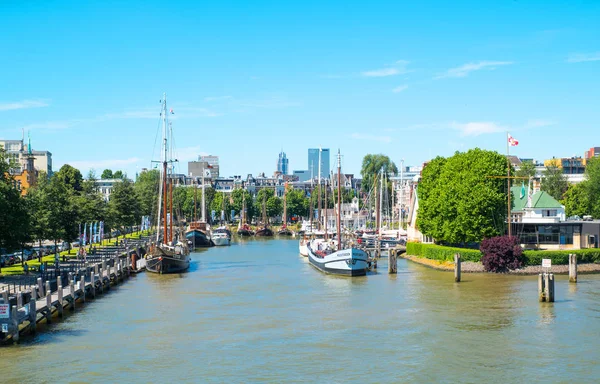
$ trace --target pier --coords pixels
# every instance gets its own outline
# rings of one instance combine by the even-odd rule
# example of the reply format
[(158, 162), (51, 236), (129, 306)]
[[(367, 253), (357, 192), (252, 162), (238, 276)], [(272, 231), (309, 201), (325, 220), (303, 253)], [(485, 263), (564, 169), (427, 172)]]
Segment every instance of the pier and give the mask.
[(21, 281), (5, 284), (1, 287), (0, 308), (0, 343), (18, 342), (21, 335), (36, 332), (37, 324), (44, 322), (51, 323), (55, 317), (62, 318), (66, 309), (72, 311), (87, 300), (93, 299), (126, 280), (133, 274), (145, 270), (145, 261), (143, 257), (150, 243), (150, 237), (142, 237), (138, 239), (131, 239), (119, 245), (98, 249), (84, 260), (70, 261), (59, 263), (58, 267), (43, 274), (30, 276), (23, 276)]

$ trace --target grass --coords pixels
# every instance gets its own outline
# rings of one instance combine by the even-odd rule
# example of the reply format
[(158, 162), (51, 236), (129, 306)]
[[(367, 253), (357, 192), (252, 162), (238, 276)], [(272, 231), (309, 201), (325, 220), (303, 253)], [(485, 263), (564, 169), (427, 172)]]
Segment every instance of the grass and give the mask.
[[(11, 266), (2, 268), (0, 276), (19, 275), (24, 273), (22, 264), (20, 263)], [(147, 236), (151, 231), (142, 231), (125, 235), (125, 237), (119, 237), (119, 241), (125, 238), (132, 239), (138, 239), (142, 236)], [(59, 252), (61, 262), (64, 255), (68, 259), (76, 257), (78, 248), (75, 248), (70, 250)], [(26, 261), (26, 262), (31, 271), (33, 269), (38, 270), (41, 264), (38, 258), (37, 258)], [(105, 239), (99, 244), (94, 244), (95, 248), (100, 248), (108, 246), (115, 245), (117, 240), (113, 239), (109, 240)], [(55, 259), (55, 255), (53, 254), (42, 257), (42, 263), (46, 262), (50, 265), (54, 265)]]

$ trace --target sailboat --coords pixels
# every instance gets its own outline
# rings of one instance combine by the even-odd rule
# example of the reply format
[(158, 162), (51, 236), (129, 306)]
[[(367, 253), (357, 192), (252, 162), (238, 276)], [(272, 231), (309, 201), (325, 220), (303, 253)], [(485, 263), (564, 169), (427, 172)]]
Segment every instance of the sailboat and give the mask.
[(266, 198), (263, 194), (263, 203), (262, 207), (263, 217), (262, 216), (263, 227), (257, 230), (255, 234), (255, 236), (264, 237), (269, 237), (273, 236), (273, 232), (268, 226), (266, 214)]
[(202, 197), (201, 220), (197, 219), (196, 211), (197, 191), (197, 185), (194, 185), (194, 220), (190, 222), (186, 231), (186, 237), (193, 246), (194, 248), (211, 247), (215, 245), (208, 235), (209, 229), (205, 220), (205, 205), (204, 182), (204, 174), (202, 177)]
[(278, 235), (283, 236), (289, 236), (293, 235), (293, 233), (287, 226), (287, 181), (284, 185), (284, 194), (283, 211), (282, 226), (278, 232)]
[[(146, 267), (148, 271), (161, 274), (182, 272), (188, 270), (190, 263), (189, 250), (186, 243), (182, 242), (177, 239), (174, 240), (173, 225), (172, 202), (172, 180), (169, 180), (168, 173), (168, 164), (174, 163), (169, 156), (168, 136), (172, 137), (172, 127), (169, 135), (167, 133), (167, 111), (166, 94), (163, 94), (162, 109), (161, 113), (163, 122), (163, 146), (164, 152), (161, 151), (161, 162), (163, 166), (161, 172), (161, 180), (159, 191), (157, 223), (157, 227), (161, 228), (161, 212), (163, 223), (162, 239), (160, 236), (161, 230), (157, 231), (156, 245), (152, 248), (146, 263)], [(170, 216), (166, 215), (168, 206), (170, 211)], [(170, 192), (167, 191), (168, 187)]]
[(222, 197), (221, 224), (217, 229), (211, 231), (211, 238), (215, 246), (229, 246), (231, 243), (231, 232), (223, 222), (224, 215), (225, 209), (225, 194), (223, 193)]
[(307, 245), (308, 256), (310, 264), (321, 271), (330, 274), (350, 276), (364, 276), (369, 266), (368, 256), (366, 252), (360, 249), (354, 248), (352, 244), (347, 240), (343, 242), (341, 230), (341, 187), (341, 156), (338, 150), (338, 188), (336, 220), (337, 224), (336, 238), (333, 240), (316, 238), (310, 241)]
[(253, 236), (254, 232), (246, 222), (246, 211), (245, 196), (245, 192), (243, 192), (243, 197), (242, 208), (240, 216), (240, 220), (238, 226), (237, 233), (239, 236), (246, 237)]

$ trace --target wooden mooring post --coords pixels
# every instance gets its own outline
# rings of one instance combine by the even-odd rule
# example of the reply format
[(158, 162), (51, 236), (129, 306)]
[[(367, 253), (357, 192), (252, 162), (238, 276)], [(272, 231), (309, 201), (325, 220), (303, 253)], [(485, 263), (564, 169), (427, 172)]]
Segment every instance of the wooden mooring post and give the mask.
[(542, 273), (538, 275), (538, 294), (540, 302), (554, 302), (554, 274), (550, 273)]
[(57, 293), (58, 299), (57, 308), (59, 316), (61, 319), (63, 316), (63, 308), (64, 310), (63, 301), (63, 291), (62, 280), (61, 276), (57, 276)]
[(397, 258), (396, 251), (392, 249), (390, 249), (388, 253), (388, 273), (391, 274), (396, 274), (397, 272)]
[(575, 254), (569, 254), (569, 282), (572, 283), (577, 283), (577, 255)]
[(454, 274), (455, 282), (460, 282), (461, 280), (461, 257), (459, 253), (456, 253), (454, 256)]

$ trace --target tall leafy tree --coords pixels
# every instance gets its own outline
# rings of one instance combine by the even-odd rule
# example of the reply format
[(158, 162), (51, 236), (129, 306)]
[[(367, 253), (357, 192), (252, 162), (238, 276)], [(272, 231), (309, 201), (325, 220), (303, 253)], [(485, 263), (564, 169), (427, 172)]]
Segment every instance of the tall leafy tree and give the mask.
[[(531, 161), (523, 161), (520, 166), (518, 170), (515, 171), (515, 176), (528, 179), (534, 177), (536, 173), (536, 169), (535, 164)], [(522, 183), (520, 182), (515, 182), (520, 185)]]
[(246, 221), (250, 222), (255, 213), (254, 210), (254, 203), (251, 194), (247, 190), (241, 189), (236, 189), (232, 191), (232, 195), (233, 203), (231, 209), (235, 210), (236, 214), (241, 217), (242, 208), (245, 200), (246, 214)]
[(83, 177), (80, 171), (73, 167), (68, 164), (66, 164), (61, 167), (59, 171), (54, 174), (53, 177), (59, 180), (63, 184), (77, 193), (81, 192), (83, 189)]
[(507, 212), (507, 195), (506, 180), (489, 176), (501, 176), (507, 173), (506, 157), (496, 152), (483, 150), (476, 148), (463, 153), (457, 152), (454, 156), (447, 158), (438, 157), (425, 166), (422, 173), (422, 179), (417, 191), (419, 202), (417, 225), (422, 232), (441, 242), (456, 244), (462, 244), (470, 242), (478, 242), (485, 238), (499, 235), (504, 231)]
[(557, 200), (563, 200), (563, 194), (567, 191), (568, 187), (568, 183), (567, 178), (560, 168), (555, 165), (547, 166), (543, 173), (543, 178), (541, 184), (541, 190), (546, 192)]
[(108, 204), (111, 226), (113, 228), (123, 229), (137, 224), (141, 218), (140, 211), (140, 205), (138, 200), (136, 197), (133, 185), (128, 179), (124, 179), (124, 180), (115, 184)]
[(595, 218), (600, 218), (600, 158), (596, 157), (587, 161), (585, 175), (587, 181), (586, 183), (586, 187), (588, 198), (590, 202), (590, 214)]
[[(160, 172), (157, 170), (150, 170), (140, 173), (134, 185), (134, 189), (140, 206), (140, 214), (144, 216), (150, 215), (155, 218), (158, 207), (158, 200), (160, 177)], [(104, 179), (104, 172), (103, 177)]]
[(590, 198), (590, 181), (587, 180), (580, 183), (570, 185), (564, 195), (564, 200), (561, 202), (564, 204), (567, 217), (574, 216), (581, 216), (592, 214), (592, 206)]
[(55, 245), (60, 240), (70, 242), (74, 240), (78, 237), (78, 231), (79, 215), (76, 203), (76, 190), (72, 188), (73, 184), (69, 182), (65, 182), (64, 178), (54, 175), (49, 182), (42, 185), (41, 194), (41, 209), (38, 213), (42, 222), (46, 224), (46, 233), (49, 239), (54, 240)]
[(362, 184), (362, 189), (367, 192), (373, 188), (376, 177), (383, 169), (383, 174), (397, 174), (398, 170), (395, 164), (388, 156), (381, 154), (367, 154), (363, 159), (361, 168)]
[(29, 240), (30, 228), (30, 213), (27, 206), (27, 203), (19, 191), (13, 178), (9, 172), (11, 165), (7, 160), (4, 150), (0, 148), (0, 248), (5, 248), (9, 250), (17, 249), (22, 247), (23, 243)]
[(266, 202), (266, 206), (267, 216), (270, 217), (274, 217), (282, 215), (283, 211), (283, 200), (277, 196), (273, 195), (268, 198)]
[(292, 189), (287, 192), (286, 198), (287, 210), (287, 215), (289, 219), (292, 216), (306, 217), (308, 215), (309, 203), (309, 199), (305, 194), (303, 190)]
[(81, 223), (84, 223), (96, 221), (105, 221), (107, 217), (107, 211), (108, 205), (103, 196), (100, 192), (97, 180), (94, 173), (90, 172), (87, 179), (83, 181), (83, 188), (80, 196), (76, 196), (76, 203), (80, 214), (79, 218)]
[(104, 169), (101, 175), (101, 179), (111, 179), (113, 178), (113, 174), (112, 170), (108, 169)]
[(121, 170), (118, 170), (113, 173), (113, 178), (116, 179), (123, 179), (125, 176)]

